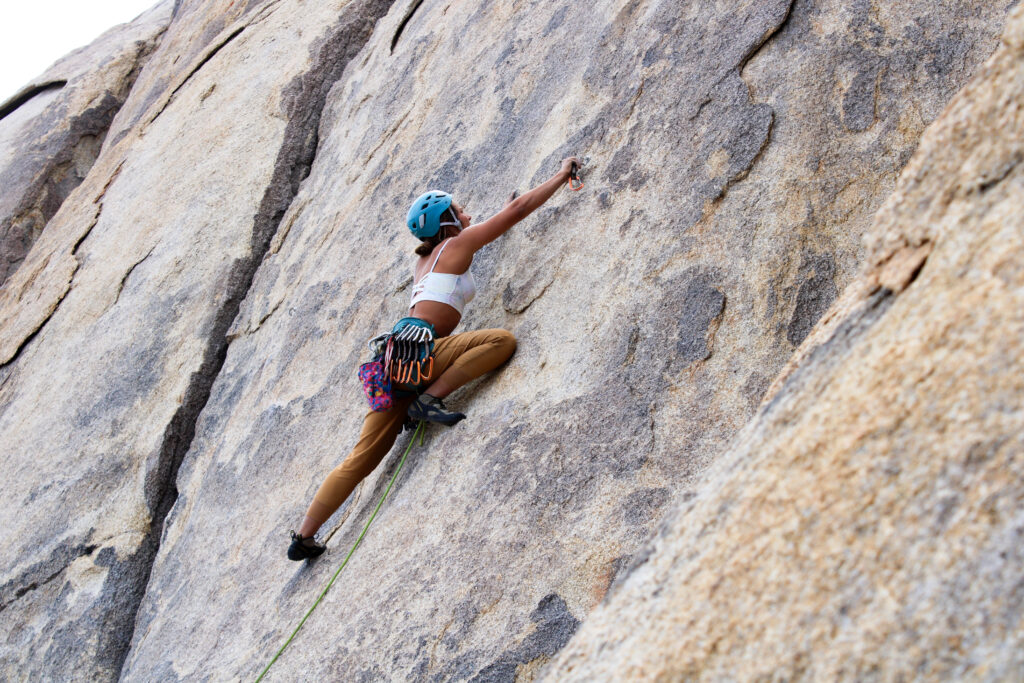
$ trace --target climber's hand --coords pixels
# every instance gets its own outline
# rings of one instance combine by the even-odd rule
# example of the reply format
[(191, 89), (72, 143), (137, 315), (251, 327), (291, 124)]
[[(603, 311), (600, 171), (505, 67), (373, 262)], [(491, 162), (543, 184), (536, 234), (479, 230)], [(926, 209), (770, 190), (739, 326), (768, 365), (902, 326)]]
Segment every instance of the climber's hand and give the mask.
[(561, 165), (560, 172), (564, 174), (567, 180), (573, 172), (575, 166), (577, 170), (581, 166), (579, 159), (575, 157), (569, 157), (562, 160)]

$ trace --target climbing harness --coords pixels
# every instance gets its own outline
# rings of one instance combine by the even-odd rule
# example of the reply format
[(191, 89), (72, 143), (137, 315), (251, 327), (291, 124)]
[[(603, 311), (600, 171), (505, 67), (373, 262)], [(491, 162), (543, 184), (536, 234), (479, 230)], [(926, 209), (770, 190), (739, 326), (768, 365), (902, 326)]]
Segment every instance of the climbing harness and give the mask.
[(367, 342), (374, 359), (361, 365), (358, 373), (372, 411), (382, 412), (391, 409), (394, 398), (415, 395), (416, 391), (394, 390), (392, 382), (415, 388), (426, 381), (433, 369), (433, 348), (435, 333), (433, 326), (425, 320), (408, 316), (396, 323), (391, 332), (379, 335)]
[[(574, 191), (578, 191), (583, 188), (584, 185), (579, 176), (579, 166), (577, 163), (573, 162), (571, 166), (569, 184), (570, 189)], [(574, 181), (580, 183), (577, 185), (573, 185)]]
[(359, 545), (388, 495), (403, 466), (408, 455), (418, 436), (422, 447), (424, 438), (423, 433), (424, 422), (420, 421), (415, 431), (384, 493), (366, 524), (347, 555), (330, 580), (311, 607), (302, 618), (299, 623), (285, 642), (262, 671), (255, 682), (260, 683), (271, 667), (278, 659), (297, 634), (303, 625), (325, 596)]

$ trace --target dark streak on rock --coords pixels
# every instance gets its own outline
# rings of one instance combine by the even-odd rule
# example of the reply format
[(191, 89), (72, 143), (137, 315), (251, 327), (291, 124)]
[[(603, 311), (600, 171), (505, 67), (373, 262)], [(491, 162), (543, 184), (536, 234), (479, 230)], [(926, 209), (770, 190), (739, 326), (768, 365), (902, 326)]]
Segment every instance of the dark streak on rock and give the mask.
[[(151, 549), (142, 560), (144, 564), (144, 579), (133, 600), (127, 623), (135, 625), (136, 638), (146, 631), (146, 624), (135, 621), (159, 546), (165, 519), (178, 497), (177, 472), (194, 438), (198, 418), (209, 398), (213, 384), (225, 362), (229, 343), (227, 335), (275, 234), (303, 179), (308, 175), (318, 147), (318, 128), (329, 90), (342, 75), (345, 67), (369, 39), (376, 21), (388, 11), (393, 0), (368, 0), (360, 6), (349, 6), (342, 18), (313, 49), (310, 70), (294, 79), (282, 92), (282, 106), (288, 121), (274, 167), (274, 171), (258, 210), (254, 217), (249, 256), (235, 261), (227, 277), (222, 302), (206, 335), (206, 347), (199, 369), (192, 374), (180, 406), (165, 429), (161, 447), (145, 478), (144, 495), (153, 520), (148, 539), (152, 540)], [(119, 671), (126, 659), (129, 647), (121, 653)]]
[(68, 541), (57, 548), (50, 558), (37, 562), (15, 579), (9, 581), (0, 588), (0, 614), (23, 596), (51, 582), (62, 575), (70, 564), (82, 556), (88, 555), (95, 551), (98, 546), (94, 545), (81, 544), (73, 545)]
[(649, 175), (642, 167), (636, 158), (636, 152), (632, 145), (626, 145), (618, 150), (606, 168), (605, 176), (610, 182), (615, 190), (621, 190), (627, 188), (639, 190), (649, 181)]
[(474, 683), (514, 683), (518, 667), (523, 664), (527, 664), (541, 657), (552, 657), (564, 647), (577, 629), (580, 623), (569, 611), (565, 601), (555, 592), (543, 598), (529, 617), (537, 625), (536, 629), (517, 646), (501, 654), (496, 661), (481, 670), (470, 680)]
[(635, 324), (631, 328), (629, 337), (626, 345), (624, 359), (621, 364), (624, 366), (632, 365), (636, 360), (636, 352), (640, 339), (640, 326)]
[(787, 331), (787, 339), (793, 346), (797, 346), (805, 339), (819, 319), (828, 309), (838, 294), (835, 278), (836, 265), (832, 254), (825, 252), (817, 254), (806, 252), (803, 256), (798, 277), (801, 281), (799, 286), (796, 303)]
[(633, 116), (638, 102), (643, 93), (646, 80), (642, 78), (640, 83), (632, 97), (630, 102), (629, 109), (624, 118), (627, 120), (631, 119)]
[(879, 66), (866, 59), (862, 67), (854, 77), (852, 82), (843, 95), (841, 104), (842, 110), (842, 122), (845, 128), (852, 132), (862, 132), (867, 130), (877, 121), (877, 99), (876, 94), (879, 77)]
[(708, 359), (711, 355), (711, 347), (708, 333), (713, 321), (724, 313), (726, 301), (725, 295), (715, 287), (711, 276), (706, 274), (697, 274), (691, 279), (682, 295), (682, 310), (678, 322), (679, 336), (676, 346), (676, 353), (679, 359), (687, 364)]
[[(729, 87), (727, 81), (731, 73), (737, 74), (745, 86), (747, 99), (753, 106), (753, 113), (726, 146), (730, 156), (730, 166), (727, 177), (714, 194), (711, 201), (715, 201), (726, 194), (731, 187), (746, 177), (769, 144), (774, 125), (775, 111), (766, 103), (753, 103), (750, 93), (750, 87), (743, 78), (743, 71), (747, 64), (760, 53), (773, 37), (780, 33), (792, 17), (792, 10), (795, 0), (790, 0), (782, 9), (782, 14), (775, 22), (768, 26), (762, 36), (749, 45), (739, 60), (735, 72), (726, 72), (712, 87), (708, 95), (699, 105), (689, 120), (695, 120), (712, 100), (716, 98), (716, 91)], [(751, 145), (756, 140), (756, 149)]]
[(727, 181), (718, 196), (723, 196), (734, 185), (744, 179), (763, 154), (770, 141), (774, 127), (775, 114), (769, 105), (761, 104), (761, 112), (765, 118), (762, 132), (752, 128), (750, 139), (760, 139), (759, 143), (755, 151), (747, 157), (739, 168), (733, 169)]
[(569, 7), (567, 6), (563, 6), (558, 9), (551, 17), (542, 32), (543, 37), (547, 37), (552, 32), (558, 28), (564, 23)]

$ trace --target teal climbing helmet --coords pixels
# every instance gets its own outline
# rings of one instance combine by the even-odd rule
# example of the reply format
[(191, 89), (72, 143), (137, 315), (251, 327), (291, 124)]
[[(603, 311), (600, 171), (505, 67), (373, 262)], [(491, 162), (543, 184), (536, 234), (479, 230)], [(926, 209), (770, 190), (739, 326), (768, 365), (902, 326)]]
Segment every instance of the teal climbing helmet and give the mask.
[(452, 204), (452, 196), (444, 191), (430, 191), (417, 198), (413, 203), (407, 215), (407, 225), (414, 236), (422, 240), (436, 236), (443, 225), (458, 225), (458, 223), (450, 222), (442, 223), (440, 219), (443, 214)]

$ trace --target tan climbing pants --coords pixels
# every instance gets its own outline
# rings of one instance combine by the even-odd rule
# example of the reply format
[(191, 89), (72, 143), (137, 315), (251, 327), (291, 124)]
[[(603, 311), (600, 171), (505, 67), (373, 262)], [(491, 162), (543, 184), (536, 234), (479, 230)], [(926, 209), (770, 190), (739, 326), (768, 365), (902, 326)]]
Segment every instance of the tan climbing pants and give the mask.
[[(393, 407), (387, 412), (370, 411), (366, 414), (358, 442), (343, 462), (330, 473), (317, 492), (306, 515), (322, 524), (341, 506), (359, 482), (374, 470), (391, 448), (406, 417), (408, 407), (415, 398), (411, 397), (396, 399)], [(460, 386), (501, 365), (510, 358), (516, 347), (515, 337), (508, 331), (501, 329), (489, 329), (462, 333), (435, 340), (434, 361), (430, 377), (419, 386), (427, 387), (439, 379), (444, 379), (446, 384), (453, 387)]]

